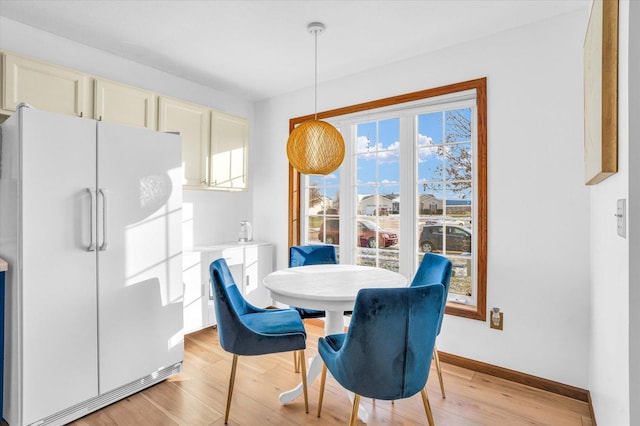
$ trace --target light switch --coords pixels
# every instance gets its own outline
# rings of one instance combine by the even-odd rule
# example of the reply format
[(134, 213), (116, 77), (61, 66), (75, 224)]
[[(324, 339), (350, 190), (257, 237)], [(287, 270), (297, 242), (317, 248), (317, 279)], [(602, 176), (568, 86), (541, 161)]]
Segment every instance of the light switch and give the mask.
[(626, 199), (618, 199), (617, 202), (617, 209), (616, 213), (617, 223), (617, 234), (622, 237), (626, 239)]

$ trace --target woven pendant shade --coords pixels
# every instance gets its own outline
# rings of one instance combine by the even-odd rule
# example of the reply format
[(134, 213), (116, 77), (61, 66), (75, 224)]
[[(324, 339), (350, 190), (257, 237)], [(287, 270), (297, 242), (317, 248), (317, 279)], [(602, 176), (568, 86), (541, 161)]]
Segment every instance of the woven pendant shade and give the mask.
[(345, 148), (343, 137), (338, 130), (327, 122), (316, 120), (309, 120), (297, 126), (291, 133), (288, 139), (287, 146), (287, 155), (292, 166), (300, 172), (309, 175), (325, 175), (330, 173), (337, 169), (341, 164), (344, 158)]

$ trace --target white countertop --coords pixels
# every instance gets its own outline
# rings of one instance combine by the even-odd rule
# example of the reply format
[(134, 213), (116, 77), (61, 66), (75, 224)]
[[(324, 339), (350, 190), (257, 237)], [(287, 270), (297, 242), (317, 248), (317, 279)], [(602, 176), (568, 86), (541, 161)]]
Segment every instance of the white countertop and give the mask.
[(7, 271), (8, 269), (8, 265), (6, 261), (4, 259), (0, 258), (0, 272)]
[(237, 241), (227, 242), (214, 243), (207, 245), (201, 245), (189, 247), (183, 247), (183, 251), (187, 252), (200, 251), (210, 251), (223, 249), (228, 248), (240, 247), (253, 246), (270, 245), (272, 243), (265, 241), (261, 241), (253, 240), (246, 242), (241, 242)]

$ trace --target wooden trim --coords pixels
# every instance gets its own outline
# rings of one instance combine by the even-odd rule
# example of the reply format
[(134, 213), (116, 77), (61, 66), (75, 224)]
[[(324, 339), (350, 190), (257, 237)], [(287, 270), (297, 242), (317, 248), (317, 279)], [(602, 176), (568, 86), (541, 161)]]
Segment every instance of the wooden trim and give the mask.
[[(488, 205), (487, 164), (487, 78), (481, 78), (386, 98), (321, 112), (317, 112), (317, 118), (322, 119), (375, 109), (452, 93), (475, 89), (477, 104), (477, 124), (478, 174), (476, 178), (480, 195), (477, 200), (478, 216), (478, 230), (477, 249), (478, 253), (477, 288), (477, 306), (470, 306), (448, 303), (446, 309), (447, 314), (483, 321), (486, 321), (487, 263), (487, 240), (488, 236), (487, 223)], [(301, 175), (289, 163), (289, 246), (300, 244), (300, 193)], [(315, 117), (314, 113), (290, 119), (289, 126), (289, 132), (293, 131), (296, 125)]]
[(590, 391), (587, 390), (586, 393), (587, 393), (588, 405), (591, 419), (592, 423), (592, 426), (597, 426), (596, 418), (592, 400), (591, 398)]
[[(539, 377), (474, 360), (451, 354), (439, 351), (440, 361), (507, 380), (539, 389), (547, 391), (581, 401), (590, 403), (590, 395), (588, 390), (582, 389)], [(592, 419), (596, 419), (595, 418), (592, 412)]]
[[(467, 81), (414, 92), (353, 105), (317, 113), (318, 119), (322, 119), (375, 109), (437, 96), (474, 89), (478, 90), (478, 86), (486, 87), (486, 77), (481, 78)], [(295, 125), (314, 118), (315, 114), (311, 114), (290, 119), (290, 132)]]
[(300, 212), (300, 184), (301, 174), (289, 163), (289, 198), (288, 202), (289, 206), (288, 237), (289, 247), (299, 245), (300, 239), (300, 226), (299, 222)]

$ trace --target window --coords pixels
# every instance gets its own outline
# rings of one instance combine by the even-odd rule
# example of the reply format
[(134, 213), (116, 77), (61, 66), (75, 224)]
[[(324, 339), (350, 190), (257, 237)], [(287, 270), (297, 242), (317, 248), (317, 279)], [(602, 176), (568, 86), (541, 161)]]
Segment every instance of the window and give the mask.
[[(433, 252), (445, 255), (454, 263), (447, 313), (485, 321), (486, 306), (486, 78), (375, 101), (318, 114), (319, 118), (329, 121), (339, 129), (345, 139), (346, 151), (345, 160), (338, 170), (327, 176), (303, 176), (290, 168), (290, 244), (326, 243), (336, 245), (341, 262), (377, 266), (401, 272), (411, 280), (425, 252)], [(290, 128), (306, 120), (308, 116), (290, 120)]]

